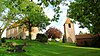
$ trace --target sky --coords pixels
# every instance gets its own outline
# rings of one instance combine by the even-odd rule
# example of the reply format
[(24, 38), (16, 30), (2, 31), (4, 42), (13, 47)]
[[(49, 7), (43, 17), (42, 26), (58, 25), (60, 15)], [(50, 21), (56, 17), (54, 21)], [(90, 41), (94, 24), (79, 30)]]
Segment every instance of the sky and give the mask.
[[(61, 4), (59, 5), (61, 9), (59, 10), (63, 11), (60, 15), (58, 22), (50, 22), (52, 23), (48, 26), (47, 26), (45, 31), (44, 32), (50, 28), (48, 27), (54, 27), (60, 30), (61, 30), (61, 31), (64, 35), (64, 26), (63, 26), (66, 20), (67, 20), (67, 16), (65, 15), (67, 15), (67, 11), (68, 7), (66, 6), (64, 6)], [(52, 6), (50, 4), (49, 7), (45, 8), (44, 11), (47, 16), (51, 19), (53, 18), (54, 13), (52, 9)], [(85, 33), (87, 32), (88, 34), (88, 29), (87, 28), (81, 29), (83, 28), (79, 28), (79, 26), (78, 21), (75, 25), (74, 23), (75, 34), (78, 35), (81, 30), (84, 34)], [(2, 37), (6, 37), (6, 30), (5, 30), (2, 36)], [(69, 3), (71, 2), (67, 1), (68, 4), (71, 4)], [(2, 23), (0, 21), (0, 27)], [(38, 2), (36, 0), (33, 1)]]
[[(61, 4), (59, 5), (61, 9), (60, 10), (64, 12), (62, 14), (61, 12), (58, 22), (52, 22), (48, 27), (47, 25), (47, 29), (50, 27), (54, 27), (60, 30), (61, 30), (61, 31), (64, 35), (64, 26), (63, 26), (65, 22), (67, 19), (67, 12), (68, 6), (64, 6)], [(87, 33), (85, 32), (89, 33), (88, 29), (87, 28), (81, 29), (83, 28), (79, 28), (79, 25), (77, 21), (75, 25), (74, 23), (75, 34), (78, 35), (81, 30), (83, 33)], [(45, 9), (44, 10), (46, 15), (51, 19), (53, 18), (54, 13), (52, 9), (52, 6), (49, 5), (49, 7)], [(70, 2), (68, 0), (66, 3), (70, 4)]]

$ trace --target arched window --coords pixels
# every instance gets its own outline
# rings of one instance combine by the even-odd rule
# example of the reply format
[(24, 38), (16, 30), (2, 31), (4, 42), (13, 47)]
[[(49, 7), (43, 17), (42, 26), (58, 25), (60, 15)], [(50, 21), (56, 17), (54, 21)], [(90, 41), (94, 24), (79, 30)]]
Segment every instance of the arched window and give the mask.
[(69, 22), (68, 27), (71, 28), (71, 24)]

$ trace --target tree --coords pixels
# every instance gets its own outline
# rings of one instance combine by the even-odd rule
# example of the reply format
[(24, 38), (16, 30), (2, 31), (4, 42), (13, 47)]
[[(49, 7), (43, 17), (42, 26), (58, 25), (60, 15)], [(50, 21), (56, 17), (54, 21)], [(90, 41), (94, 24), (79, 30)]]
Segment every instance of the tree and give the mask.
[[(27, 12), (29, 11), (30, 11), (30, 8), (33, 8), (32, 5), (33, 7), (33, 3), (32, 0), (23, 0), (25, 1), (21, 0), (0, 0), (0, 6), (1, 4), (0, 9), (0, 21), (4, 22), (3, 23), (2, 32), (0, 34), (0, 38), (2, 34), (7, 27), (9, 27), (9, 25), (19, 20), (20, 19), (24, 19), (22, 18), (26, 19), (23, 17), (27, 17), (28, 20), (29, 18), (25, 15), (28, 13), (32, 13), (30, 12)], [(43, 9), (49, 6), (50, 5), (54, 6), (53, 7), (52, 9), (53, 9), (55, 13), (54, 18), (50, 21), (57, 21), (58, 20), (60, 15), (58, 14), (61, 13), (59, 5), (62, 4), (67, 4), (63, 1), (67, 1), (65, 0), (38, 0), (39, 2), (37, 4), (40, 5), (36, 8), (38, 9), (39, 6), (43, 5), (45, 5), (41, 8)], [(29, 10), (26, 12), (25, 8), (26, 9), (27, 8), (27, 10)], [(1, 14), (3, 13), (7, 14), (5, 15)], [(34, 12), (34, 10), (31, 10), (33, 11), (32, 14)], [(38, 5), (34, 6), (36, 7)], [(30, 16), (34, 17), (32, 15)], [(30, 6), (32, 7), (28, 7), (29, 6)], [(4, 12), (7, 11), (9, 12)], [(42, 13), (44, 14), (43, 11)], [(30, 21), (32, 22), (31, 19)]]
[(93, 39), (91, 43), (92, 45), (92, 47), (99, 47), (100, 49), (100, 34), (97, 34), (93, 36)]
[(91, 32), (89, 33), (96, 34), (100, 33), (100, 26), (99, 28), (100, 20), (100, 15), (99, 17), (100, 13), (100, 9), (99, 11), (100, 7), (100, 0), (75, 0), (75, 2), (71, 2), (69, 6), (68, 12), (68, 16), (73, 19), (75, 20), (73, 21), (78, 21), (80, 25), (81, 28), (85, 28), (83, 27), (89, 28), (87, 29)]
[(1, 29), (2, 27), (2, 32), (0, 34), (0, 39), (4, 31), (9, 25), (15, 21), (17, 21), (18, 18), (15, 16), (19, 15), (19, 12), (16, 7), (14, 3), (13, 5), (13, 1), (9, 0), (0, 0), (0, 6), (1, 4), (0, 11), (0, 21), (3, 22), (1, 26), (0, 27)]
[(58, 13), (61, 13), (60, 8), (59, 6), (62, 1), (63, 0), (54, 0), (56, 1), (52, 0), (37, 0), (42, 2), (38, 3), (39, 6), (40, 4), (40, 6), (44, 4), (44, 8), (49, 6), (50, 5), (54, 6), (53, 7), (53, 11), (54, 9), (55, 14), (52, 20), (53, 21), (57, 21), (59, 18), (60, 14)]
[(56, 28), (51, 27), (46, 31), (46, 36), (47, 34), (48, 38), (53, 38), (53, 39), (57, 38), (61, 38), (62, 34), (62, 32)]
[[(21, 25), (25, 25), (29, 32), (29, 38), (31, 38), (31, 31), (32, 27), (39, 27), (40, 30), (45, 29), (46, 29), (46, 26), (50, 24), (49, 22), (50, 20), (44, 13), (40, 6), (39, 6), (33, 2), (28, 1), (24, 2), (24, 4), (22, 3), (23, 4), (19, 4), (23, 6), (19, 6), (19, 10), (21, 11), (24, 16), (24, 18), (18, 22), (22, 21), (21, 22), (20, 25), (23, 26)], [(24, 5), (25, 4), (27, 5)]]
[[(2, 26), (2, 32), (0, 33), (0, 37), (1, 36), (5, 29), (11, 25), (9, 24), (11, 24), (18, 21), (19, 18), (20, 22), (22, 20), (26, 20), (28, 22), (29, 28), (28, 27), (29, 31), (30, 34), (29, 34), (31, 37), (30, 33), (31, 35), (30, 31), (31, 33), (31, 27), (33, 26), (37, 26), (41, 28), (39, 29), (44, 29), (45, 27), (45, 26), (49, 25), (49, 21), (48, 23), (49, 19), (44, 13), (40, 6), (36, 5), (34, 2), (30, 2), (29, 0), (22, 1), (24, 0), (2, 0), (0, 3), (0, 4), (5, 5), (1, 7), (3, 8), (0, 7), (1, 10), (2, 8), (2, 12), (0, 9), (1, 12), (1, 16), (2, 14), (1, 18), (0, 22), (1, 21), (4, 23), (2, 24), (1, 28)], [(2, 13), (6, 13), (4, 15)], [(3, 28), (2, 25), (3, 27), (4, 26)]]
[[(45, 10), (46, 7), (50, 7), (48, 6), (51, 5), (53, 10), (55, 13), (51, 21), (56, 21), (57, 22), (59, 18), (61, 12), (62, 13), (61, 9), (60, 11), (60, 6), (58, 5), (63, 4), (63, 6), (69, 5), (65, 2), (70, 0), (38, 0), (38, 3), (37, 4), (41, 6), (42, 5)], [(35, 0), (30, 0), (33, 1)]]

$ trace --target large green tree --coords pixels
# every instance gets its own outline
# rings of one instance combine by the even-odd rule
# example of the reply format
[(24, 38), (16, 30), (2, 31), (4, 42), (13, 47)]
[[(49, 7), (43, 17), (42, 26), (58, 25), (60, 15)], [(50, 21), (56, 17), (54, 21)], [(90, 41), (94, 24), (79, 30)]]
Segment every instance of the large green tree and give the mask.
[[(9, 24), (13, 23), (13, 22), (16, 22), (18, 19), (23, 19), (24, 18), (24, 19), (27, 18), (27, 19), (32, 18), (34, 16), (31, 13), (33, 13), (34, 12), (34, 9), (30, 9), (33, 8), (34, 5), (33, 5), (33, 0), (24, 0), (24, 1), (23, 0), (0, 0), (0, 4), (1, 6), (0, 6), (0, 18), (1, 18), (0, 21), (4, 22), (3, 27), (2, 27), (2, 33), (0, 33), (0, 38), (5, 29), (9, 26)], [(42, 13), (41, 17), (42, 16), (42, 18), (44, 17), (44, 18), (48, 18), (45, 16), (43, 11), (40, 10), (44, 9), (50, 5), (52, 5), (54, 7), (52, 8), (54, 10), (55, 13), (54, 18), (51, 21), (57, 21), (59, 19), (59, 16), (60, 16), (59, 13), (61, 13), (60, 8), (59, 6), (60, 4), (65, 4), (65, 2), (66, 0), (38, 0), (38, 3), (37, 3), (39, 6), (36, 5), (34, 8), (36, 7), (37, 11), (38, 11), (38, 8), (40, 9), (39, 12), (36, 12), (34, 14), (36, 13), (36, 16), (37, 14), (40, 15), (40, 14), (37, 13)], [(43, 7), (41, 7), (42, 9), (39, 8), (39, 6), (44, 5)], [(4, 11), (5, 15), (2, 14)], [(43, 20), (44, 21), (46, 22), (46, 20)], [(8, 11), (8, 12), (5, 12), (5, 11)], [(38, 20), (38, 19), (40, 20), (39, 18), (37, 19)], [(30, 13), (29, 11), (31, 11)], [(31, 15), (29, 16), (29, 14)], [(32, 22), (32, 20), (30, 20)], [(26, 9), (26, 8), (28, 8)], [(3, 19), (1, 20), (1, 19)], [(37, 6), (37, 7), (36, 6)], [(28, 14), (28, 15), (27, 14)], [(43, 16), (44, 15), (44, 16)], [(37, 16), (38, 17), (38, 16)], [(42, 20), (42, 19), (41, 19)], [(35, 24), (35, 23), (34, 23)], [(43, 26), (43, 25), (42, 26)]]
[(100, 23), (100, 15), (99, 17), (100, 13), (100, 0), (75, 0), (75, 1), (70, 3), (68, 12), (68, 16), (76, 21), (78, 21), (80, 25), (81, 28), (85, 28), (83, 27), (89, 28), (87, 29), (91, 32), (89, 33), (96, 34), (100, 33), (100, 25), (99, 27)]
[(40, 30), (45, 29), (46, 29), (46, 26), (50, 24), (49, 22), (50, 20), (44, 13), (41, 7), (33, 2), (31, 2), (27, 0), (25, 1), (24, 1), (20, 4), (19, 5), (21, 6), (18, 6), (19, 10), (21, 11), (24, 16), (24, 18), (18, 22), (21, 22), (21, 27), (22, 25), (26, 26), (27, 30), (28, 28), (29, 34), (29, 38), (31, 38), (31, 33), (32, 29), (31, 31), (32, 27), (39, 27)]

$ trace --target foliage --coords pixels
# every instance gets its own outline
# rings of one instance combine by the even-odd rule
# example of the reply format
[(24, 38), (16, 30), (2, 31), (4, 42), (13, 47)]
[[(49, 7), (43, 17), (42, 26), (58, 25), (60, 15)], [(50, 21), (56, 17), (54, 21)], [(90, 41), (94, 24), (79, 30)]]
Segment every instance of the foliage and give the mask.
[[(46, 28), (46, 26), (50, 24), (49, 22), (50, 20), (49, 19), (44, 13), (40, 6), (36, 5), (34, 2), (26, 1), (25, 0), (24, 4), (23, 3), (19, 5), (24, 5), (23, 6), (24, 7), (20, 6), (19, 9), (22, 13), (23, 13), (25, 17), (23, 18), (21, 22), (21, 26), (24, 25), (25, 25), (29, 32), (29, 38), (31, 38), (31, 31), (32, 27), (37, 27), (41, 30)], [(22, 0), (21, 2), (23, 2)], [(26, 5), (25, 6), (25, 4), (26, 4)], [(19, 20), (19, 22), (20, 22), (20, 21)]]
[(55, 13), (53, 17), (52, 21), (57, 21), (59, 19), (60, 13), (62, 13), (61, 9), (60, 11), (60, 6), (59, 5), (61, 4), (66, 5), (65, 1), (67, 0), (38, 0), (39, 3), (37, 4), (41, 6), (42, 5), (44, 5), (43, 8), (49, 7), (49, 5), (51, 5), (53, 10)]
[[(29, 36), (31, 39), (31, 28), (34, 27), (39, 27), (41, 29), (45, 29), (47, 25), (51, 24), (49, 22), (50, 20), (49, 19), (44, 13), (41, 7), (34, 3), (35, 2), (31, 2), (28, 0), (23, 0), (25, 1), (21, 0), (5, 0), (2, 2), (5, 6), (5, 10), (9, 11), (5, 13), (7, 13), (8, 14), (3, 16), (7, 16), (5, 18), (7, 19), (3, 21), (7, 21), (7, 20), (10, 22), (6, 22), (8, 23), (3, 25), (5, 26), (3, 30), (6, 30), (4, 29), (10, 26), (8, 26), (13, 20), (13, 22), (17, 22), (19, 17), (19, 19), (20, 19), (18, 23), (18, 25), (20, 21), (21, 23), (21, 27), (23, 23), (29, 31)], [(17, 21), (15, 21), (16, 18)]]
[(57, 38), (61, 38), (62, 34), (62, 32), (56, 28), (51, 27), (46, 31), (46, 35), (50, 38), (55, 38), (53, 39)]
[(0, 8), (1, 9), (0, 12), (0, 21), (2, 22), (2, 26), (1, 24), (0, 28), (2, 28), (2, 32), (0, 33), (0, 37), (1, 37), (4, 31), (9, 25), (13, 23), (13, 22), (18, 20), (18, 17), (17, 17), (19, 14), (19, 12), (16, 7), (14, 3), (13, 5), (13, 1), (9, 0), (0, 0), (1, 7)]
[(1, 41), (0, 43), (0, 47), (2, 45)]
[[(34, 2), (32, 2), (33, 0), (25, 0), (23, 1), (23, 0), (0, 0), (0, 4), (1, 6), (0, 6), (0, 21), (2, 21), (3, 23), (1, 27), (2, 27), (2, 33), (0, 33), (0, 38), (2, 35), (5, 29), (8, 27), (9, 27), (10, 24), (14, 23), (14, 22), (18, 21), (19, 19), (23, 19), (24, 21), (25, 19), (29, 19), (30, 22), (32, 22), (32, 24), (34, 24), (34, 26), (37, 26), (38, 25), (40, 27), (40, 29), (44, 29), (45, 27), (46, 26), (50, 24), (48, 22), (49, 20), (48, 19), (47, 16), (46, 17), (42, 9), (44, 9), (50, 5), (52, 5), (53, 8), (52, 9), (54, 10), (55, 13), (54, 18), (51, 21), (57, 21), (59, 19), (60, 13), (61, 13), (59, 5), (62, 4), (66, 5), (66, 3), (65, 2), (66, 0), (37, 0), (39, 2), (37, 3), (39, 6), (36, 5)], [(39, 22), (35, 20), (41, 20)], [(42, 7), (42, 5), (45, 5)], [(40, 9), (40, 6), (41, 6), (41, 9)], [(33, 20), (34, 17), (35, 19)], [(2, 13), (4, 13), (3, 15)], [(3, 28), (2, 26), (4, 26)], [(31, 32), (31, 30), (29, 30)], [(42, 18), (40, 19), (40, 18)], [(45, 22), (43, 23), (43, 22)], [(40, 23), (42, 23), (40, 24)], [(23, 19), (24, 18), (24, 19)], [(34, 21), (34, 22), (33, 21)], [(46, 24), (45, 24), (46, 23)], [(31, 24), (30, 24), (31, 25)], [(30, 27), (31, 28), (31, 27)]]
[(81, 28), (85, 28), (84, 27), (88, 28), (89, 31), (90, 29), (90, 33), (96, 34), (100, 33), (100, 26), (99, 28), (100, 20), (100, 15), (99, 17), (100, 13), (100, 9), (99, 11), (100, 7), (100, 0), (75, 0), (75, 1), (70, 3), (68, 12), (68, 16), (76, 21), (78, 21), (80, 25)]
[[(24, 18), (22, 20), (22, 24), (23, 22), (26, 26), (27, 28), (29, 23), (29, 21), (31, 25), (29, 26), (34, 26), (39, 27), (43, 29), (45, 29), (45, 26), (49, 24), (48, 20), (49, 22), (49, 19), (44, 13), (40, 6), (37, 5), (33, 2), (27, 1), (26, 0), (23, 4), (23, 1), (21, 1), (22, 3), (20, 5), (22, 6), (19, 6), (19, 10), (24, 14)], [(26, 4), (26, 5), (25, 6), (25, 4)]]
[(36, 40), (43, 43), (48, 42), (48, 38), (47, 35), (43, 34), (39, 34), (38, 32)]
[(94, 35), (92, 42), (92, 47), (99, 47), (100, 49), (100, 34), (95, 34), (97, 35)]

